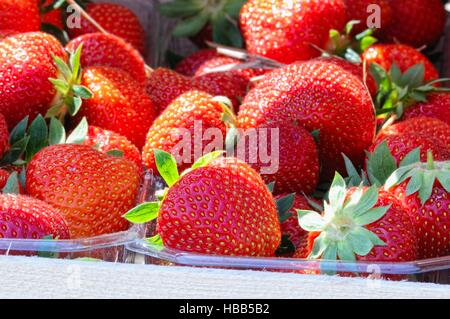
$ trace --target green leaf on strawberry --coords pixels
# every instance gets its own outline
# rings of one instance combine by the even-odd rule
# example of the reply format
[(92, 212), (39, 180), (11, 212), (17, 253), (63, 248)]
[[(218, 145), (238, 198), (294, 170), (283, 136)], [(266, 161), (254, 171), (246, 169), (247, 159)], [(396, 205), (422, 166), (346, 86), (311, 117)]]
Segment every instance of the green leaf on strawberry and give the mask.
[(5, 185), (2, 190), (2, 193), (5, 194), (20, 194), (20, 191), (19, 180), (17, 172), (12, 172), (9, 177)]
[(160, 206), (160, 202), (148, 202), (139, 205), (128, 212), (124, 216), (124, 218), (131, 222), (135, 224), (141, 224), (149, 222), (156, 219), (158, 215), (158, 213)]

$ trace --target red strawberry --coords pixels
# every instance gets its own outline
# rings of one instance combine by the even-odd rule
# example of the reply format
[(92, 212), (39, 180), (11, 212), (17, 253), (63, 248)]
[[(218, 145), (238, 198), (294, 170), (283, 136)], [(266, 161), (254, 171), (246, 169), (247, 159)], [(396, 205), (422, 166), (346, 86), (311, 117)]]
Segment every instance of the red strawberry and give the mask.
[(431, 45), (437, 42), (443, 33), (446, 19), (446, 14), (444, 6), (440, 0), (409, 0), (406, 6), (404, 0), (390, 0), (393, 16), (392, 23), (384, 30), (386, 40), (394, 40), (417, 47), (425, 45)]
[(129, 224), (120, 216), (134, 206), (139, 186), (139, 173), (135, 165), (127, 160), (107, 155), (84, 145), (63, 144), (47, 147), (37, 153), (27, 167), (26, 188), (27, 193), (34, 197), (46, 201), (61, 212), (70, 228), (71, 238), (81, 238), (111, 233), (126, 230)]
[(323, 216), (316, 212), (298, 210), (300, 226), (304, 229), (311, 232), (310, 236), (314, 237), (314, 242), (308, 253), (310, 258), (318, 258), (326, 260), (366, 261), (383, 262), (403, 262), (417, 260), (417, 248), (416, 237), (413, 224), (401, 202), (392, 194), (383, 190), (379, 190), (375, 187), (367, 188), (353, 188), (347, 191), (344, 179), (338, 173), (330, 190), (329, 201), (325, 206)]
[(346, 21), (345, 5), (343, 0), (302, 0), (287, 2), (283, 0), (249, 0), (241, 10), (241, 27), (249, 53), (261, 55), (285, 63), (290, 63), (301, 60), (306, 60), (321, 55), (319, 51), (311, 46), (313, 45), (324, 48), (329, 37), (329, 29), (335, 29), (340, 30), (344, 28)]
[(83, 45), (81, 59), (81, 64), (84, 68), (92, 66), (105, 66), (119, 68), (129, 73), (137, 82), (145, 83), (146, 79), (145, 63), (141, 55), (129, 43), (118, 37), (110, 34), (94, 33), (83, 35), (69, 42), (66, 47), (66, 50), (70, 52), (75, 52), (80, 45)]
[(354, 33), (358, 33), (362, 32), (370, 27), (367, 24), (368, 17), (369, 19), (373, 13), (373, 11), (368, 11), (371, 5), (375, 5), (379, 7), (381, 15), (380, 19), (381, 23), (381, 29), (383, 29), (390, 25), (392, 18), (393, 20), (392, 11), (388, 0), (344, 0), (346, 6), (347, 14), (347, 20), (357, 20), (361, 23), (354, 26)]
[(417, 133), (404, 133), (400, 135), (390, 135), (383, 139), (376, 142), (368, 149), (371, 154), (381, 143), (386, 142), (389, 149), (392, 155), (395, 159), (398, 165), (410, 152), (420, 147), (421, 160), (425, 161), (427, 157), (427, 152), (430, 150), (437, 160), (443, 161), (450, 160), (450, 152), (445, 142), (423, 134)]
[(88, 133), (87, 137), (83, 144), (93, 147), (97, 149), (102, 152), (107, 153), (113, 151), (119, 151), (123, 152), (123, 157), (131, 161), (136, 164), (139, 169), (142, 167), (142, 160), (140, 152), (137, 147), (133, 144), (125, 137), (112, 131), (110, 131), (97, 127), (93, 126), (89, 126)]
[(450, 126), (450, 93), (433, 93), (427, 96), (427, 102), (418, 102), (412, 105), (405, 110), (404, 117), (406, 119), (422, 116), (432, 117), (440, 120), (445, 122)]
[[(302, 229), (299, 224), (298, 219), (297, 209), (302, 210), (312, 210), (311, 206), (310, 206), (306, 197), (299, 195), (292, 195), (295, 196), (291, 208), (288, 212), (288, 217), (281, 221), (281, 229), (282, 235), (287, 237), (294, 249), (292, 253), (283, 254), (282, 257), (287, 257), (292, 256), (295, 251), (297, 258), (307, 258), (308, 235), (309, 233)], [(281, 195), (274, 197), (278, 201), (290, 195)]]
[[(140, 222), (157, 217), (159, 238), (165, 246), (174, 249), (205, 254), (251, 256), (273, 256), (281, 240), (281, 235), (275, 202), (271, 193), (257, 172), (247, 165), (234, 158), (208, 159), (203, 159), (188, 172), (178, 178), (175, 160), (167, 153), (157, 150), (158, 167), (165, 167), (160, 171), (169, 186), (161, 203), (147, 203), (128, 213), (125, 217), (132, 221)], [(136, 212), (141, 212), (141, 217), (136, 221)]]
[(10, 176), (10, 172), (4, 169), (0, 169), (0, 190), (4, 188), (5, 187)]
[[(313, 136), (304, 128), (297, 123), (290, 121), (284, 121), (279, 123), (276, 122), (265, 125), (259, 126), (257, 132), (259, 139), (257, 146), (250, 143), (246, 149), (246, 160), (256, 171), (260, 173), (267, 184), (274, 182), (277, 184), (275, 189), (277, 194), (290, 192), (312, 194), (315, 190), (319, 180), (319, 161), (317, 147)], [(263, 163), (264, 158), (262, 154), (267, 154), (273, 159), (268, 163)], [(252, 156), (257, 156), (257, 161), (252, 161)], [(261, 143), (265, 143), (263, 147)]]
[(9, 128), (13, 128), (18, 122), (28, 115), (33, 118), (40, 113), (45, 114), (56, 94), (56, 91), (48, 79), (57, 77), (57, 69), (53, 61), (52, 54), (66, 60), (66, 55), (62, 46), (55, 38), (45, 33), (37, 32), (35, 33), (27, 33), (10, 36), (0, 42), (0, 77), (2, 81), (0, 84), (0, 111), (5, 117)]
[(93, 94), (92, 98), (84, 102), (82, 108), (78, 114), (78, 118), (86, 117), (90, 124), (96, 126), (116, 132), (126, 137), (139, 148), (142, 148), (145, 142), (145, 137), (157, 114), (154, 105), (151, 100), (147, 95), (144, 88), (126, 72), (119, 69), (107, 67), (90, 67), (83, 72), (81, 84), (89, 89)]
[(367, 66), (371, 63), (377, 63), (387, 71), (389, 71), (393, 63), (395, 63), (403, 73), (416, 64), (423, 64), (425, 68), (425, 73), (424, 80), (427, 82), (437, 79), (439, 77), (439, 73), (435, 66), (431, 62), (428, 58), (416, 49), (410, 46), (401, 44), (375, 44), (368, 49), (363, 53), (363, 57), (367, 62)]
[(55, 239), (70, 239), (69, 229), (67, 225), (60, 213), (48, 204), (42, 201), (27, 196), (6, 194), (0, 194), (0, 238), (35, 239), (41, 239), (45, 237), (50, 236)]
[[(86, 5), (86, 12), (107, 31), (123, 39), (134, 46), (139, 52), (144, 53), (145, 47), (145, 32), (136, 15), (129, 9), (121, 5), (109, 3), (95, 3)], [(99, 31), (89, 22), (86, 19), (82, 18), (80, 28), (69, 28), (69, 32), (73, 38), (89, 33), (94, 33)]]
[(444, 122), (434, 118), (424, 117), (417, 117), (394, 124), (383, 129), (378, 135), (377, 140), (382, 140), (390, 136), (396, 136), (401, 135), (407, 133), (412, 133), (424, 135), (432, 138), (436, 139), (446, 145), (450, 151), (450, 126)]
[(450, 254), (450, 216), (449, 212), (450, 202), (450, 186), (449, 182), (450, 178), (450, 167), (449, 162), (434, 162), (430, 155), (427, 163), (418, 163), (399, 168), (388, 180), (385, 188), (394, 194), (401, 200), (412, 220), (416, 229), (419, 247), (419, 258), (423, 259), (447, 256)]
[(259, 127), (271, 121), (279, 123), (296, 121), (310, 132), (320, 130), (318, 135), (319, 141), (318, 146), (322, 169), (323, 178), (330, 178), (335, 170), (344, 171), (343, 153), (356, 163), (361, 163), (364, 158), (364, 152), (372, 143), (375, 133), (375, 118), (373, 106), (370, 96), (358, 77), (332, 63), (325, 63), (321, 60), (314, 60), (288, 66), (269, 74), (253, 89), (247, 95), (242, 105), (238, 117), (238, 126), (243, 129)]
[[(212, 95), (199, 91), (190, 91), (176, 98), (155, 121), (148, 132), (146, 144), (143, 149), (143, 159), (147, 168), (157, 174), (157, 169), (153, 149), (159, 149), (168, 152), (172, 152), (179, 164), (180, 170), (183, 170), (189, 167), (200, 157), (204, 155), (205, 147), (213, 143), (216, 136), (206, 137), (207, 129), (217, 129), (221, 135), (222, 139), (221, 147), (223, 148), (223, 138), (226, 134), (227, 125), (223, 120), (227, 107), (222, 103), (213, 99)], [(186, 158), (181, 156), (187, 154), (178, 149), (174, 149), (180, 142), (185, 141), (186, 136), (182, 129), (189, 133), (189, 138), (188, 145), (184, 146), (191, 148), (183, 150), (188, 153)], [(213, 150), (210, 149), (207, 153)]]
[(23, 33), (25, 32), (40, 31), (40, 24), (39, 9), (37, 4), (37, 0), (2, 0), (0, 3), (0, 30), (12, 30)]
[(5, 118), (1, 113), (0, 116), (0, 160), (9, 148), (10, 147), (9, 142), (9, 135), (8, 126)]
[(55, 0), (38, 0), (41, 4), (41, 22), (44, 24), (50, 24), (60, 29), (64, 29), (63, 17), (63, 13), (61, 9), (50, 9), (50, 6), (54, 5)]

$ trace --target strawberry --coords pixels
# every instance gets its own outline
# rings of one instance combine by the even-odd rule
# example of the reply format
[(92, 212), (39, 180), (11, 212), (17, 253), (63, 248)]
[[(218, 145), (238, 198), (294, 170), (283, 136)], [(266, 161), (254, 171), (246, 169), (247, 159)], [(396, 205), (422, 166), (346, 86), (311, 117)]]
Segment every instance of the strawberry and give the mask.
[(290, 63), (301, 60), (308, 60), (321, 54), (313, 45), (323, 49), (327, 43), (330, 28), (340, 30), (344, 28), (346, 21), (346, 12), (344, 0), (302, 0), (287, 2), (283, 0), (249, 0), (241, 10), (241, 27), (249, 53), (256, 54), (285, 63)]
[(5, 117), (9, 128), (13, 128), (16, 124), (26, 116), (35, 117), (37, 114), (46, 112), (56, 95), (56, 91), (48, 79), (57, 77), (57, 68), (52, 58), (52, 54), (65, 60), (66, 56), (63, 48), (57, 39), (46, 33), (37, 32), (35, 33), (27, 33), (10, 36), (0, 41), (0, 77), (2, 81), (0, 84), (0, 95), (2, 98), (0, 101), (0, 111)]
[[(259, 142), (255, 146), (250, 142), (246, 148), (246, 160), (256, 171), (260, 173), (267, 184), (275, 181), (277, 194), (290, 192), (312, 194), (315, 190), (319, 180), (319, 160), (317, 148), (314, 138), (308, 131), (297, 123), (290, 121), (268, 123), (258, 127)], [(267, 163), (261, 162), (266, 159), (262, 156), (266, 153), (277, 160), (276, 170), (274, 161)], [(252, 161), (252, 156), (257, 155), (257, 161)], [(276, 150), (276, 154), (270, 153)], [(267, 134), (266, 138), (262, 137)], [(269, 167), (273, 167), (272, 171)]]
[(84, 68), (92, 66), (105, 66), (118, 68), (129, 73), (134, 79), (141, 83), (145, 83), (146, 79), (145, 63), (141, 55), (128, 43), (122, 39), (111, 34), (91, 33), (90, 34), (82, 35), (71, 41), (66, 46), (66, 50), (73, 53), (81, 45), (83, 46), (81, 58), (81, 64)]
[(446, 145), (450, 151), (450, 126), (444, 122), (434, 118), (424, 117), (417, 117), (407, 120), (403, 121), (387, 127), (382, 130), (378, 135), (377, 140), (382, 140), (390, 136), (396, 136), (401, 135), (407, 133), (412, 133), (424, 135), (433, 138)]
[(375, 5), (379, 6), (381, 15), (380, 17), (381, 27), (381, 31), (385, 28), (390, 25), (391, 21), (393, 18), (392, 14), (392, 10), (390, 6), (389, 0), (344, 0), (346, 6), (347, 16), (347, 20), (357, 20), (362, 22), (355, 26), (354, 31), (356, 33), (362, 32), (370, 27), (366, 24), (373, 13), (373, 11), (368, 12), (371, 5)]
[(8, 126), (5, 118), (1, 113), (0, 116), (0, 158), (4, 157), (3, 156), (9, 148), (10, 147), (9, 142), (9, 135)]
[[(145, 32), (137, 16), (129, 9), (121, 5), (109, 3), (90, 3), (85, 8), (86, 12), (107, 31), (123, 39), (135, 47), (140, 52), (143, 54), (145, 50)], [(74, 38), (85, 34), (99, 32), (89, 21), (82, 17), (81, 22), (81, 27), (68, 28), (71, 37)]]
[(40, 22), (39, 11), (37, 3), (37, 0), (2, 0), (0, 3), (0, 30), (13, 30), (20, 33), (31, 32), (40, 30)]
[(6, 185), (10, 176), (10, 172), (4, 169), (0, 169), (0, 189), (3, 189)]
[(450, 126), (450, 93), (443, 92), (441, 93), (434, 93), (427, 96), (427, 102), (418, 102), (413, 104), (407, 108), (404, 114), (404, 119), (408, 119), (421, 116), (432, 117), (440, 120), (445, 122)]
[[(227, 125), (223, 120), (224, 116), (229, 113), (227, 106), (219, 100), (215, 100), (212, 96), (204, 92), (198, 91), (190, 91), (181, 95), (171, 103), (159, 117), (155, 121), (148, 132), (146, 143), (143, 149), (143, 160), (147, 168), (157, 174), (157, 169), (153, 149), (159, 149), (168, 152), (172, 152), (176, 159), (181, 170), (188, 168), (194, 162), (204, 154), (205, 147), (210, 146), (215, 141), (212, 136), (206, 137), (207, 129), (217, 129), (223, 138), (226, 134)], [(190, 139), (184, 147), (189, 147), (189, 150), (185, 149), (175, 149), (180, 143), (185, 141), (186, 133), (182, 130), (187, 130)], [(223, 149), (224, 144), (223, 139), (219, 149)]]
[(53, 7), (55, 2), (54, 0), (38, 0), (40, 5), (41, 21), (42, 24), (49, 24), (56, 27), (60, 29), (64, 29), (63, 14), (62, 10), (61, 9), (57, 9)]
[(313, 60), (288, 66), (270, 73), (253, 89), (247, 95), (238, 114), (238, 127), (245, 129), (250, 128), (256, 128), (269, 122), (275, 122), (279, 123), (296, 121), (310, 132), (318, 131), (318, 144), (319, 156), (322, 167), (322, 175), (324, 179), (330, 178), (335, 170), (344, 171), (344, 161), (340, 158), (343, 152), (353, 161), (360, 163), (364, 160), (364, 152), (372, 143), (375, 133), (375, 118), (372, 101), (360, 78), (332, 63), (327, 63), (321, 60)]
[(22, 195), (6, 194), (0, 194), (0, 238), (33, 239), (41, 239), (50, 236), (55, 239), (69, 239), (70, 237), (68, 226), (59, 212), (54, 208), (48, 204), (37, 199)]
[(236, 47), (242, 47), (243, 43), (238, 25), (239, 13), (242, 6), (246, 0), (222, 0), (208, 1), (186, 0), (169, 0), (159, 5), (160, 14), (172, 18), (179, 18), (179, 22), (174, 28), (172, 34), (176, 37), (189, 37), (200, 47), (205, 47), (205, 41), (213, 41), (225, 45)]
[(298, 220), (298, 216), (296, 212), (297, 209), (302, 210), (311, 210), (312, 208), (309, 204), (308, 200), (305, 196), (292, 194), (288, 195), (277, 195), (276, 197), (277, 203), (282, 203), (288, 201), (290, 207), (285, 216), (280, 216), (281, 231), (284, 238), (289, 242), (291, 250), (284, 251), (279, 248), (277, 252), (277, 256), (290, 257), (296, 252), (297, 258), (307, 258), (306, 252), (308, 243), (308, 237), (309, 233), (303, 230), (300, 226)]
[(410, 46), (402, 44), (375, 44), (369, 48), (363, 53), (363, 57), (366, 61), (368, 66), (372, 63), (376, 63), (382, 67), (387, 71), (391, 70), (391, 66), (395, 63), (402, 73), (406, 71), (415, 65), (420, 64), (424, 64), (425, 70), (424, 81), (428, 82), (437, 79), (439, 76), (439, 72), (429, 59), (418, 50)]
[(97, 149), (102, 152), (107, 153), (114, 151), (118, 151), (123, 153), (123, 157), (131, 161), (136, 164), (139, 169), (142, 167), (142, 160), (140, 152), (137, 147), (133, 144), (125, 137), (112, 131), (110, 131), (97, 127), (93, 126), (89, 126), (87, 137), (83, 144), (93, 147)]
[(127, 72), (114, 68), (97, 66), (99, 67), (90, 67), (84, 70), (80, 83), (92, 92), (92, 97), (84, 102), (76, 118), (86, 117), (90, 124), (104, 129), (111, 130), (126, 137), (140, 149), (144, 146), (146, 133), (156, 117), (156, 110), (151, 100), (147, 95), (144, 87), (130, 76)]
[(415, 149), (420, 147), (421, 160), (426, 160), (427, 152), (430, 150), (437, 160), (443, 161), (450, 160), (450, 152), (445, 142), (422, 133), (404, 133), (400, 135), (389, 135), (385, 138), (376, 142), (369, 148), (368, 152), (373, 152), (381, 143), (385, 142), (387, 145), (392, 155), (395, 159), (398, 165), (407, 155)]
[(152, 240), (162, 242), (164, 246), (174, 249), (205, 254), (249, 256), (273, 256), (281, 240), (281, 235), (275, 202), (271, 193), (257, 172), (248, 165), (233, 158), (216, 158), (221, 152), (209, 154), (202, 158), (180, 177), (176, 165), (175, 159), (169, 154), (159, 150), (155, 150), (159, 171), (169, 186), (161, 202), (145, 203), (126, 214), (125, 218), (133, 222), (144, 222), (157, 218), (157, 225), (158, 235)]
[(417, 249), (416, 236), (413, 224), (401, 202), (392, 194), (382, 189), (378, 190), (375, 186), (368, 188), (364, 187), (352, 188), (346, 191), (346, 183), (340, 175), (336, 173), (329, 195), (329, 202), (325, 202), (325, 209), (323, 215), (313, 211), (298, 210), (300, 226), (305, 230), (311, 232), (310, 236), (314, 238), (308, 253), (309, 258), (331, 260), (387, 262), (405, 262), (417, 259)]
[(446, 14), (444, 6), (440, 0), (409, 0), (407, 6), (403, 0), (390, 0), (390, 4), (394, 18), (390, 24), (384, 31), (386, 40), (397, 40), (398, 42), (408, 44), (415, 47), (420, 47), (424, 45), (432, 45), (436, 43), (443, 33), (446, 20)]
[(121, 218), (121, 215), (134, 206), (139, 186), (139, 172), (135, 165), (130, 161), (105, 154), (84, 145), (64, 144), (46, 147), (36, 154), (28, 165), (26, 179), (26, 190), (28, 194), (50, 204), (61, 212), (69, 226), (71, 238), (81, 238), (101, 235), (126, 230), (128, 226), (127, 222)]
[(450, 162), (434, 162), (430, 152), (426, 163), (416, 163), (399, 168), (386, 182), (385, 189), (392, 193), (401, 200), (412, 220), (416, 229), (419, 247), (419, 258), (423, 259), (447, 256), (450, 254), (450, 242), (449, 238), (450, 220), (449, 208), (450, 206), (450, 199), (449, 195), (450, 189)]

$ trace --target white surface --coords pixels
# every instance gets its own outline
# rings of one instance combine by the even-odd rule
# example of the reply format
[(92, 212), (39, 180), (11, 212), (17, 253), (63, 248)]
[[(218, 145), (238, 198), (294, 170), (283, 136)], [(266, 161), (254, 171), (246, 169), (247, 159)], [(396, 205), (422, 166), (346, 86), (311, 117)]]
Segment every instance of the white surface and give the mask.
[(179, 267), (165, 267), (146, 265), (138, 265), (99, 263), (20, 257), (2, 257), (0, 259), (0, 298), (238, 298), (373, 298), (450, 298), (450, 286), (401, 282), (384, 282), (359, 279), (263, 272), (222, 270)]

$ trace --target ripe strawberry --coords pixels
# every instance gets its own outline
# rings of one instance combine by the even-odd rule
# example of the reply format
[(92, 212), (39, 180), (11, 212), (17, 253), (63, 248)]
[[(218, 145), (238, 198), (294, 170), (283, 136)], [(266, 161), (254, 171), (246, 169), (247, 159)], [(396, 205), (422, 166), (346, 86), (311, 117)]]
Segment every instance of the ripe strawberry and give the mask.
[(0, 160), (9, 148), (10, 147), (9, 142), (9, 135), (8, 126), (5, 118), (1, 113), (0, 116)]
[(442, 161), (450, 160), (450, 151), (444, 141), (419, 133), (404, 133), (400, 135), (390, 135), (381, 140), (377, 140), (369, 149), (370, 153), (375, 151), (375, 150), (381, 143), (386, 142), (389, 149), (392, 155), (395, 159), (398, 165), (406, 156), (415, 149), (420, 147), (421, 160), (425, 161), (427, 157), (427, 152), (430, 150), (437, 160)]
[[(280, 217), (282, 235), (290, 242), (290, 245), (292, 245), (293, 251), (289, 251), (285, 253), (283, 250), (281, 256), (285, 257), (289, 257), (296, 253), (297, 257), (295, 258), (306, 258), (307, 256), (306, 252), (308, 244), (308, 233), (300, 227), (298, 220), (298, 215), (296, 210), (312, 210), (312, 207), (309, 205), (308, 200), (305, 196), (299, 195), (291, 195), (294, 197), (292, 202), (286, 216)], [(280, 195), (275, 197), (275, 200), (279, 201), (283, 199), (287, 199), (289, 195)], [(280, 256), (280, 250), (276, 253)]]
[(325, 203), (325, 210), (322, 217), (318, 212), (298, 210), (300, 226), (305, 230), (311, 232), (310, 236), (315, 238), (312, 247), (308, 250), (309, 258), (331, 260), (390, 262), (403, 262), (415, 260), (417, 256), (417, 248), (416, 237), (413, 224), (401, 202), (391, 193), (375, 187), (367, 188), (362, 187), (346, 190), (346, 184), (343, 178), (337, 173), (329, 194), (329, 202)]
[(392, 64), (395, 63), (403, 73), (417, 64), (423, 64), (425, 68), (425, 73), (424, 80), (427, 82), (437, 79), (439, 77), (439, 73), (435, 66), (431, 62), (428, 58), (416, 49), (410, 46), (402, 44), (375, 44), (368, 49), (363, 53), (363, 57), (367, 62), (367, 66), (372, 63), (376, 63), (382, 67), (388, 72), (391, 68)]
[(449, 195), (450, 189), (450, 167), (449, 162), (434, 162), (430, 153), (427, 163), (417, 163), (399, 168), (387, 181), (385, 188), (401, 200), (412, 220), (416, 229), (419, 247), (419, 258), (423, 259), (447, 256), (450, 254), (450, 239), (449, 241), (450, 217), (449, 211), (450, 203), (450, 199)]
[(0, 238), (35, 239), (41, 239), (45, 237), (50, 236), (55, 239), (69, 239), (70, 237), (68, 226), (61, 215), (55, 208), (44, 202), (24, 195), (0, 194)]
[(245, 129), (258, 127), (272, 121), (279, 123), (296, 121), (310, 132), (319, 130), (318, 139), (319, 156), (322, 167), (322, 177), (326, 179), (331, 177), (335, 170), (345, 171), (341, 153), (345, 154), (356, 163), (361, 163), (364, 158), (364, 152), (372, 143), (375, 133), (375, 116), (372, 102), (369, 94), (361, 82), (360, 78), (332, 63), (326, 63), (321, 60), (313, 60), (288, 66), (270, 73), (253, 89), (247, 95), (238, 114), (238, 127)]
[(142, 167), (142, 160), (140, 152), (137, 147), (133, 144), (125, 137), (112, 131), (107, 130), (97, 127), (93, 126), (89, 126), (88, 133), (87, 137), (83, 144), (93, 147), (102, 152), (107, 153), (113, 151), (119, 151), (123, 153), (123, 157), (131, 161), (136, 164), (139, 169)]
[(75, 52), (80, 45), (83, 45), (81, 59), (81, 64), (84, 68), (92, 66), (105, 66), (118, 68), (129, 73), (134, 79), (141, 83), (145, 83), (146, 79), (145, 63), (141, 55), (129, 43), (118, 37), (110, 34), (94, 33), (89, 33), (91, 34), (82, 35), (71, 41), (66, 46), (66, 50), (69, 52)]
[[(157, 169), (153, 149), (159, 149), (168, 152), (172, 152), (176, 159), (181, 170), (188, 168), (200, 157), (204, 154), (205, 147), (209, 145), (215, 141), (216, 136), (212, 136), (206, 137), (207, 129), (216, 129), (222, 138), (221, 149), (224, 147), (223, 138), (226, 134), (227, 125), (223, 120), (224, 115), (227, 114), (227, 106), (215, 99), (209, 94), (199, 91), (190, 91), (181, 95), (171, 103), (159, 117), (155, 121), (148, 132), (146, 144), (143, 149), (143, 160), (147, 168), (157, 174)], [(184, 147), (190, 147), (190, 150), (185, 149), (181, 154), (180, 149), (174, 149), (184, 141), (188, 142)], [(186, 141), (187, 136), (190, 140)], [(189, 132), (189, 136), (185, 135)]]
[[(91, 3), (86, 6), (86, 12), (107, 31), (123, 39), (134, 46), (139, 52), (144, 53), (145, 49), (145, 32), (136, 15), (129, 9), (121, 5), (109, 3)], [(81, 28), (76, 27), (68, 29), (72, 39), (85, 34), (99, 32), (90, 22), (88, 22), (85, 18), (81, 18)]]
[(160, 203), (146, 203), (124, 216), (132, 222), (144, 222), (157, 217), (158, 238), (167, 247), (179, 250), (207, 254), (249, 256), (273, 256), (281, 240), (281, 235), (275, 202), (271, 193), (257, 172), (245, 163), (239, 161), (235, 158), (226, 158), (214, 159), (215, 155), (210, 154), (195, 164), (191, 170), (179, 177), (174, 158), (170, 154), (160, 151), (155, 151), (160, 170), (160, 174), (164, 177), (169, 187)]
[(0, 190), (4, 188), (5, 187), (10, 176), (10, 172), (4, 169), (0, 169)]
[(320, 55), (319, 51), (311, 46), (312, 44), (321, 48), (325, 48), (329, 35), (329, 29), (335, 29), (340, 30), (344, 28), (346, 21), (346, 12), (344, 0), (302, 0), (287, 2), (283, 0), (249, 0), (241, 10), (241, 27), (249, 53), (261, 55), (285, 63), (290, 63), (301, 60), (307, 60)]
[(135, 165), (127, 160), (107, 155), (84, 145), (65, 144), (61, 145), (55, 145), (45, 148), (36, 154), (28, 166), (26, 180), (26, 192), (32, 196), (45, 201), (60, 211), (66, 220), (72, 238), (81, 238), (111, 233), (126, 230), (128, 226), (127, 222), (121, 218), (121, 215), (134, 206), (139, 186), (139, 173)]
[[(259, 126), (257, 132), (259, 139), (258, 144), (254, 145), (250, 142), (246, 148), (246, 160), (256, 171), (260, 173), (267, 184), (275, 182), (276, 186), (275, 190), (276, 194), (293, 192), (298, 193), (312, 194), (315, 190), (319, 180), (319, 160), (317, 148), (314, 138), (308, 131), (297, 123), (290, 121), (284, 121), (279, 123), (275, 122)], [(267, 159), (262, 156), (267, 153), (272, 159), (268, 164), (262, 161)], [(256, 161), (251, 160), (253, 156), (256, 156)]]
[(404, 119), (408, 119), (421, 116), (432, 117), (440, 120), (445, 122), (450, 126), (450, 93), (441, 92), (443, 93), (433, 93), (427, 96), (427, 102), (418, 102), (412, 105), (406, 109), (404, 115)]
[(85, 69), (82, 76), (81, 84), (87, 88), (93, 93), (92, 98), (86, 100), (77, 116), (80, 120), (84, 116), (91, 125), (114, 131), (126, 137), (140, 149), (144, 146), (146, 133), (156, 117), (156, 110), (151, 100), (147, 95), (144, 88), (126, 72), (115, 68), (97, 66)]
[(382, 130), (377, 137), (377, 140), (382, 140), (390, 136), (396, 136), (401, 135), (407, 133), (412, 133), (424, 135), (438, 140), (446, 145), (450, 151), (450, 126), (444, 122), (434, 118), (424, 117), (417, 117), (394, 124), (387, 127)]
[(436, 43), (443, 33), (446, 19), (446, 14), (444, 6), (440, 0), (409, 0), (407, 6), (403, 0), (390, 0), (390, 4), (394, 18), (391, 23), (385, 30), (385, 40), (396, 40), (402, 43), (408, 44), (415, 47), (419, 47), (425, 45), (431, 45)]
[(7, 29), (22, 33), (28, 32), (39, 31), (40, 29), (40, 22), (39, 11), (37, 3), (37, 0), (2, 0), (0, 3), (0, 30), (4, 30)]
[(63, 17), (63, 13), (61, 9), (53, 9), (52, 6), (53, 6), (55, 1), (53, 0), (38, 0), (40, 4), (41, 18), (41, 23), (44, 24), (50, 24), (60, 29), (64, 29)]
[(49, 107), (56, 94), (56, 91), (48, 79), (57, 77), (57, 68), (53, 61), (52, 54), (66, 60), (66, 55), (63, 48), (57, 39), (48, 34), (40, 32), (35, 33), (26, 33), (10, 36), (0, 41), (0, 77), (2, 81), (0, 84), (0, 111), (5, 117), (9, 128), (13, 128), (18, 122), (28, 115), (33, 118), (40, 113), (45, 113)]
[(381, 23), (381, 31), (385, 28), (390, 25), (392, 18), (393, 20), (392, 11), (388, 0), (344, 0), (346, 6), (347, 16), (347, 21), (353, 20), (357, 20), (362, 23), (355, 25), (354, 30), (355, 34), (363, 31), (369, 28), (367, 21), (373, 13), (372, 11), (368, 12), (369, 6), (374, 5), (379, 6), (381, 15), (380, 19)]

